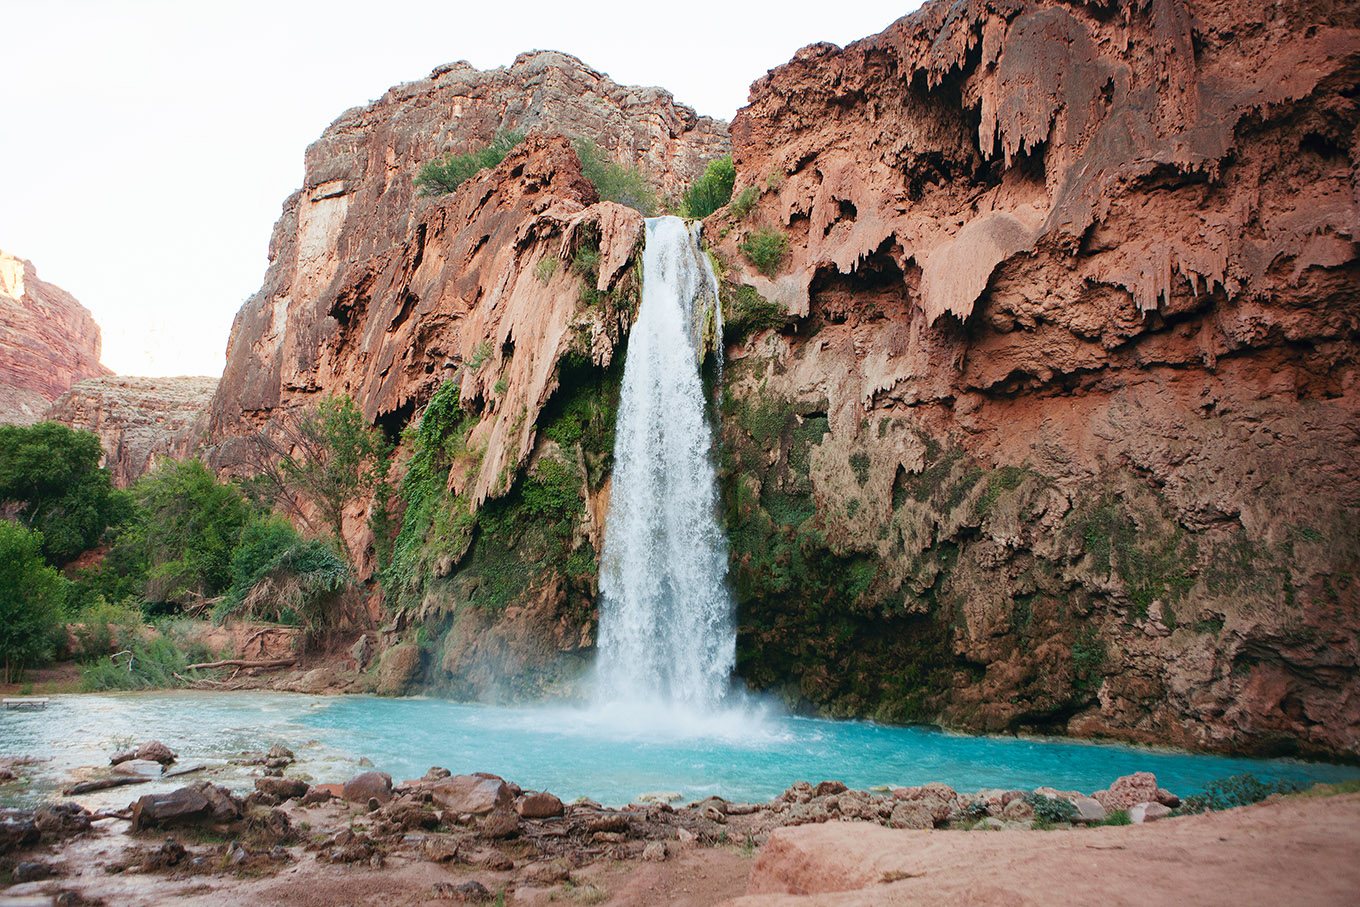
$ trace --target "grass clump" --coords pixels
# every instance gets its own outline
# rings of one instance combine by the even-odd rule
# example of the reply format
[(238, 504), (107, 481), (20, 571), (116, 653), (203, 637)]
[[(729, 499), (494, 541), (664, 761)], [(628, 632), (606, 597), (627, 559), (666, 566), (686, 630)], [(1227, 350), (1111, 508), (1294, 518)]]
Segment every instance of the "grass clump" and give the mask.
[(773, 276), (777, 269), (779, 263), (788, 252), (789, 245), (787, 237), (778, 230), (764, 228), (751, 232), (739, 245), (740, 250), (765, 276)]
[(556, 274), (561, 263), (559, 258), (555, 256), (545, 256), (539, 260), (535, 266), (534, 271), (535, 277), (542, 283), (546, 285), (551, 281)]
[(728, 203), (732, 195), (736, 174), (732, 156), (729, 154), (710, 162), (702, 176), (694, 182), (684, 194), (681, 211), (684, 217), (703, 219)]
[(422, 166), (415, 179), (415, 184), (422, 195), (437, 195), (451, 193), (463, 182), (483, 169), (497, 166), (524, 138), (524, 132), (501, 132), (496, 135), (489, 144), (478, 150), (462, 154), (450, 154)]

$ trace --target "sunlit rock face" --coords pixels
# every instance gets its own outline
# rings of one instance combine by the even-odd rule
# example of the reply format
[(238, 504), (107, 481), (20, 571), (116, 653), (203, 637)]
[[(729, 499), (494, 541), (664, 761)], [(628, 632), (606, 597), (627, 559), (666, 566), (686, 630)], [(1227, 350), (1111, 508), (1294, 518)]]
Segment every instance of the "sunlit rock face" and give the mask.
[[(1216, 747), (1354, 754), (1360, 746), (1360, 538), (1360, 391), (1355, 348), (1360, 324), (1355, 86), (1360, 38), (1351, 6), (1159, 1), (1117, 6), (980, 2), (934, 3), (846, 49), (814, 44), (759, 81), (732, 125), (738, 196), (748, 189), (755, 206), (743, 219), (714, 214), (731, 323), (771, 301), (784, 309), (784, 325), (756, 331), (732, 352), (724, 447), (734, 578), (740, 607), (739, 671), (758, 685), (835, 713), (932, 720), (983, 730), (1042, 728)], [(782, 232), (790, 248), (769, 274), (759, 272), (740, 246), (763, 227)]]
[(90, 312), (65, 290), (39, 279), (32, 263), (0, 250), (0, 424), (31, 424), (39, 420), (52, 402), (79, 380), (113, 374), (100, 363), (101, 333)]
[(163, 459), (183, 459), (195, 453), (206, 425), (207, 409), (218, 383), (215, 377), (131, 377), (89, 378), (79, 382), (54, 402), (43, 418), (98, 435), (105, 454), (103, 462), (119, 487), (126, 487)]

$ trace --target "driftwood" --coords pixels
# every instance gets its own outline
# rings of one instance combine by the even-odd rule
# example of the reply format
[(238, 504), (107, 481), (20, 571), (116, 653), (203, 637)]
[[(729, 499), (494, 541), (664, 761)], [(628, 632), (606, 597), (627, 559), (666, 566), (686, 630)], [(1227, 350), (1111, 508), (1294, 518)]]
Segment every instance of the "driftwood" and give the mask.
[(156, 780), (160, 780), (159, 776), (155, 777), (137, 776), (129, 775), (127, 776), (114, 776), (78, 783), (64, 790), (63, 795), (69, 796), (128, 785), (146, 783)]
[(228, 667), (247, 668), (269, 668), (290, 666), (296, 663), (297, 657), (265, 660), (249, 660), (235, 659), (188, 665), (185, 670), (204, 670)]

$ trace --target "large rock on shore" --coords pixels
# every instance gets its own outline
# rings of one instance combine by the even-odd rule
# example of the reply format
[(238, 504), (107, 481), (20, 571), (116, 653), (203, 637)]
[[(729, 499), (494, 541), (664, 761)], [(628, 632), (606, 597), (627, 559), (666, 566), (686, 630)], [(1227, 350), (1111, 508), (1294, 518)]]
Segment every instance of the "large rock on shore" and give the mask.
[(133, 831), (159, 827), (196, 824), (207, 822), (227, 823), (239, 820), (243, 814), (243, 803), (227, 789), (207, 782), (199, 782), (169, 793), (144, 795), (131, 805), (131, 818)]
[(429, 788), (435, 802), (454, 813), (482, 815), (497, 811), (513, 810), (514, 797), (504, 780), (497, 776), (481, 773), (470, 775), (454, 775), (436, 782)]

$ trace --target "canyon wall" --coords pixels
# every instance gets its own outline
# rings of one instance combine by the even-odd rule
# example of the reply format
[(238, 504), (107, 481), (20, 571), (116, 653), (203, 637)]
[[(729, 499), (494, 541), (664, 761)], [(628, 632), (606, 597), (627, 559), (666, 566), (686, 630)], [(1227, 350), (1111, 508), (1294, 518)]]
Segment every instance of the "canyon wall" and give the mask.
[[(304, 187), (287, 201), (275, 229), (264, 287), (240, 310), (233, 328), (225, 371), (210, 412), (206, 455), (224, 473), (249, 473), (258, 463), (258, 439), (330, 395), (352, 396), (368, 419), (399, 444), (395, 477), (401, 503), (389, 517), (380, 500), (346, 514), (346, 534), (364, 579), (381, 580), (395, 633), (414, 631), (429, 682), (468, 696), (499, 689), (529, 692), (578, 670), (593, 638), (594, 575), (612, 447), (612, 409), (619, 367), (614, 352), (637, 308), (636, 264), (644, 218), (633, 209), (599, 199), (567, 137), (595, 139), (608, 158), (639, 169), (663, 193), (677, 193), (729, 148), (725, 125), (698, 116), (658, 89), (623, 88), (563, 53), (522, 54), (511, 67), (481, 73), (462, 63), (438, 69), (427, 79), (394, 88), (372, 105), (346, 112), (308, 150)], [(465, 181), (452, 194), (420, 195), (412, 183), (422, 165), (447, 153), (478, 149), (504, 130), (529, 134), (499, 165)], [(403, 431), (419, 412), (419, 432)]]
[(75, 383), (83, 379), (111, 375), (111, 371), (100, 364), (101, 331), (88, 310), (64, 290), (38, 278), (32, 263), (0, 250), (0, 424), (28, 425), (41, 420), (48, 406)]
[(194, 454), (205, 431), (207, 410), (217, 386), (217, 379), (208, 377), (123, 377), (85, 378), (52, 403), (42, 418), (98, 435), (105, 453), (102, 465), (108, 467), (116, 486), (125, 488), (163, 459), (183, 459)]
[[(721, 467), (739, 623), (739, 674), (807, 710), (991, 731), (1041, 730), (1251, 752), (1360, 754), (1360, 391), (1357, 387), (1360, 39), (1354, 5), (1180, 2), (1086, 5), (1031, 0), (936, 2), (846, 49), (814, 44), (756, 83), (730, 131), (738, 178), (734, 202), (705, 223), (727, 310)], [(330, 394), (350, 394), (398, 446), (396, 525), (383, 525), (381, 501), (349, 514), (348, 531), (391, 615), (383, 633), (432, 685), (460, 695), (528, 696), (569, 685), (593, 646), (598, 555), (608, 495), (622, 343), (637, 307), (639, 214), (599, 200), (563, 134), (598, 136), (617, 160), (637, 164), (671, 197), (728, 146), (724, 130), (652, 90), (622, 89), (563, 54), (533, 53), (490, 73), (450, 66), (341, 117), (308, 152), (306, 181), (277, 222), (265, 285), (239, 312), (209, 423), (210, 458), (223, 471), (249, 472), (252, 439)], [(442, 196), (416, 196), (411, 179), (422, 163), (518, 127), (532, 135), (498, 166)]]
[[(731, 127), (738, 185), (751, 210), (713, 215), (730, 321), (744, 334), (731, 353), (723, 454), (734, 582), (740, 601), (739, 669), (748, 682), (832, 713), (933, 720), (974, 730), (1052, 730), (1221, 749), (1342, 755), (1360, 753), (1360, 265), (1355, 246), (1360, 218), (1360, 36), (1356, 4), (1190, 3), (1168, 0), (1113, 5), (970, 0), (932, 4), (846, 49), (814, 44), (758, 82)], [(746, 251), (778, 234), (788, 250), (761, 272)]]

